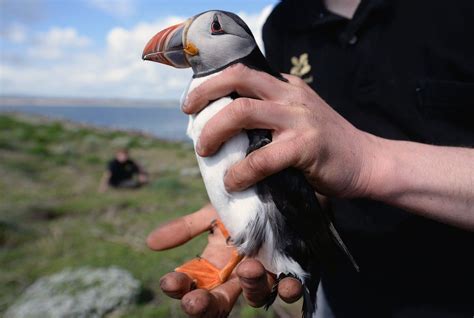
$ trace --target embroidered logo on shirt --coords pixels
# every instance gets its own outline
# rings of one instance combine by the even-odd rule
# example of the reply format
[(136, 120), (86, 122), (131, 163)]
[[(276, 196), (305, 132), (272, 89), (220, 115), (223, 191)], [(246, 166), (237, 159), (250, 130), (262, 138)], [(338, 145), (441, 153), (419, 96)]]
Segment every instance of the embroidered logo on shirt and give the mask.
[(311, 70), (311, 66), (308, 61), (308, 53), (302, 53), (299, 58), (295, 56), (291, 57), (291, 62), (293, 66), (290, 71), (290, 74), (297, 76), (303, 79), (308, 84), (313, 82), (313, 78), (311, 75), (306, 77), (305, 77)]

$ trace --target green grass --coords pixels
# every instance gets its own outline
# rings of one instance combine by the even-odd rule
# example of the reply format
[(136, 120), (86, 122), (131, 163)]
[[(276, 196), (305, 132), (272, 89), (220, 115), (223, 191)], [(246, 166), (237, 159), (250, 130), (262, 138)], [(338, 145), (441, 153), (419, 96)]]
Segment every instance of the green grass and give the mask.
[[(25, 288), (41, 276), (54, 273), (63, 269), (84, 266), (107, 266), (116, 265), (128, 270), (141, 281), (146, 295), (139, 303), (120, 315), (124, 317), (182, 317), (179, 301), (168, 299), (158, 288), (159, 277), (200, 252), (205, 243), (205, 237), (201, 237), (181, 247), (166, 252), (156, 253), (148, 250), (144, 244), (147, 234), (158, 224), (199, 208), (208, 200), (200, 177), (180, 176), (180, 169), (196, 166), (193, 151), (188, 144), (168, 142), (137, 134), (99, 129), (36, 117), (13, 114), (0, 114), (0, 316)], [(107, 161), (114, 154), (114, 148), (128, 146), (132, 148), (132, 155), (150, 174), (152, 182), (145, 188), (134, 191), (109, 191), (103, 194), (97, 193), (98, 183)], [(237, 305), (233, 317), (268, 317), (274, 314)]]
[[(37, 117), (14, 114), (0, 114), (0, 316), (24, 290), (38, 278), (64, 269), (84, 266), (95, 267), (118, 266), (130, 271), (143, 285), (143, 297), (136, 305), (114, 317), (183, 317), (179, 301), (168, 298), (160, 290), (158, 284), (161, 276), (199, 253), (205, 245), (205, 236), (199, 237), (185, 245), (169, 251), (157, 253), (146, 249), (145, 237), (159, 224), (197, 209), (207, 202), (207, 197), (201, 177), (180, 176), (180, 170), (197, 166), (192, 148), (189, 144), (164, 141), (144, 135), (95, 128)], [(131, 147), (132, 155), (149, 173), (152, 180), (148, 186), (138, 190), (97, 192), (99, 181), (107, 163), (117, 147)], [(273, 317), (275, 312), (249, 308), (241, 298), (230, 316), (235, 317)]]

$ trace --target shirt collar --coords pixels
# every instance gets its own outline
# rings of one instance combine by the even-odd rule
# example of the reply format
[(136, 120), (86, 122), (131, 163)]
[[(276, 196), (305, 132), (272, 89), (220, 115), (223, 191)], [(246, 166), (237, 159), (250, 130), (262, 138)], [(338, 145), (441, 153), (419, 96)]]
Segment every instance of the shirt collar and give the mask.
[(281, 10), (288, 19), (288, 23), (285, 27), (288, 29), (295, 31), (304, 31), (312, 28), (318, 25), (324, 24), (336, 20), (344, 19), (327, 11), (322, 1), (323, 0), (283, 0), (281, 4)]
[(344, 31), (339, 34), (339, 39), (341, 43), (345, 45), (345, 44), (349, 43), (356, 33), (361, 29), (363, 25), (369, 21), (371, 17), (375, 16), (388, 11), (389, 5), (388, 1), (384, 0), (361, 0), (361, 1), (352, 19), (348, 20), (346, 27), (345, 26)]
[(388, 0), (362, 0), (357, 9), (352, 19), (348, 19), (333, 13), (327, 10), (322, 0), (283, 0), (281, 4), (284, 11), (286, 11), (290, 21), (286, 27), (291, 30), (296, 31), (303, 31), (336, 23), (345, 23), (347, 24), (340, 36), (340, 40), (347, 43), (361, 27), (367, 21), (368, 17), (376, 12), (388, 8)]

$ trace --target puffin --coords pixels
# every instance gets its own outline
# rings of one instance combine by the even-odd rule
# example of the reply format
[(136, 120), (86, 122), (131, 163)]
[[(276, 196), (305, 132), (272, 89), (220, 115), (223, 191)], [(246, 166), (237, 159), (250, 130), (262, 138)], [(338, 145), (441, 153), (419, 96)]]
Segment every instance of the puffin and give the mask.
[[(303, 317), (312, 317), (316, 309), (316, 295), (322, 271), (333, 271), (342, 254), (358, 272), (358, 266), (333, 225), (329, 213), (321, 207), (314, 190), (301, 171), (291, 167), (277, 173), (240, 192), (227, 193), (223, 182), (226, 171), (234, 164), (260, 148), (272, 142), (271, 130), (254, 129), (242, 131), (225, 142), (215, 154), (209, 157), (201, 157), (196, 152), (196, 157), (209, 198), (230, 235), (231, 244), (237, 248), (236, 258), (228, 262), (234, 266), (226, 266), (224, 275), (228, 277), (233, 269), (244, 256), (257, 258), (277, 279), (266, 308), (272, 304), (277, 294), (276, 285), (282, 278), (292, 276), (303, 283)], [(193, 76), (181, 99), (182, 104), (188, 93), (229, 66), (239, 63), (258, 71), (265, 72), (281, 80), (287, 81), (282, 75), (272, 69), (257, 45), (254, 36), (245, 22), (234, 13), (217, 10), (211, 10), (196, 15), (182, 23), (164, 29), (151, 38), (144, 48), (142, 59), (180, 68), (192, 68)], [(208, 120), (239, 97), (236, 92), (209, 103), (200, 113), (190, 115), (187, 133), (196, 146), (203, 128)]]

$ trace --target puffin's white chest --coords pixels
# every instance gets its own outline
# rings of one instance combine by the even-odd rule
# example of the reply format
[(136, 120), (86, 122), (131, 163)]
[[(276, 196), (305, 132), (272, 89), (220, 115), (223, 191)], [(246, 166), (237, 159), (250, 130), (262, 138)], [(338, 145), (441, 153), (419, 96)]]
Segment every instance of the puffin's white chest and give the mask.
[[(200, 168), (201, 174), (207, 190), (209, 198), (232, 237), (236, 237), (243, 234), (249, 230), (249, 225), (259, 213), (266, 213), (270, 209), (276, 209), (273, 203), (265, 203), (261, 201), (256, 192), (256, 187), (251, 187), (241, 192), (227, 193), (223, 181), (226, 171), (235, 163), (245, 158), (249, 142), (246, 132), (241, 132), (224, 143), (218, 152), (210, 157), (202, 157), (195, 153)], [(266, 229), (266, 239), (257, 256), (267, 269), (275, 273), (290, 272), (302, 278), (306, 275), (299, 265), (293, 260), (277, 252), (274, 245), (274, 235), (268, 223)], [(190, 116), (187, 133), (196, 147), (202, 130), (207, 122), (222, 109), (232, 102), (231, 98), (225, 97), (211, 103), (198, 114)], [(192, 80), (182, 99), (196, 87), (213, 76), (220, 73), (216, 73), (209, 76)], [(246, 241), (241, 247), (245, 248)]]
[[(231, 236), (235, 236), (245, 229), (247, 224), (257, 213), (258, 207), (261, 203), (253, 187), (242, 192), (228, 193), (225, 189), (223, 181), (224, 175), (231, 165), (244, 158), (249, 144), (248, 138), (246, 133), (242, 132), (228, 140), (220, 149), (217, 153), (210, 157), (200, 157), (197, 153), (196, 155), (203, 179), (211, 202), (218, 212), (220, 217), (230, 232)], [(192, 139), (195, 147), (199, 139), (202, 130), (206, 123), (217, 113), (229, 104), (233, 99), (226, 97), (218, 100), (210, 104), (198, 114), (190, 116), (187, 133)], [(204, 81), (217, 74), (217, 73), (207, 77), (194, 79), (190, 83), (188, 91), (189, 92)]]

